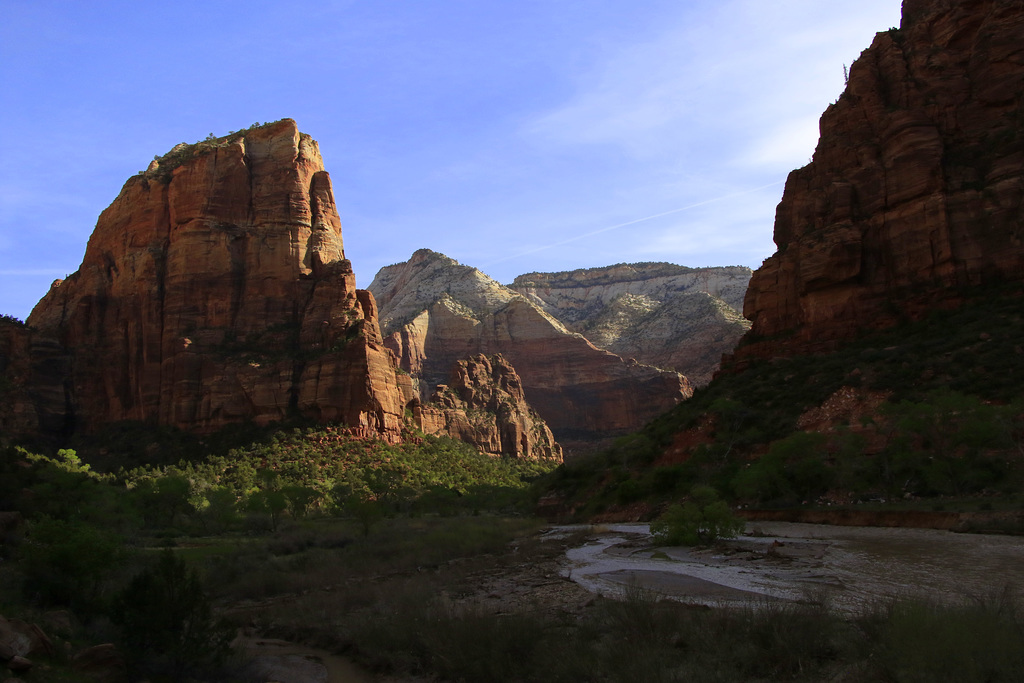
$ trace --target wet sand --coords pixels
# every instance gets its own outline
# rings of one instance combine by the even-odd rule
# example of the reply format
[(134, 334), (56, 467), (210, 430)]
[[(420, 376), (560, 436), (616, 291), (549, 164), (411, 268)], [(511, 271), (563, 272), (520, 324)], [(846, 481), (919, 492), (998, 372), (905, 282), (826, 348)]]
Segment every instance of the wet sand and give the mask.
[(602, 579), (628, 587), (634, 586), (655, 592), (660, 595), (678, 597), (687, 597), (697, 595), (718, 601), (738, 601), (745, 602), (763, 597), (761, 593), (733, 588), (693, 576), (668, 571), (628, 570), (623, 569), (602, 574)]

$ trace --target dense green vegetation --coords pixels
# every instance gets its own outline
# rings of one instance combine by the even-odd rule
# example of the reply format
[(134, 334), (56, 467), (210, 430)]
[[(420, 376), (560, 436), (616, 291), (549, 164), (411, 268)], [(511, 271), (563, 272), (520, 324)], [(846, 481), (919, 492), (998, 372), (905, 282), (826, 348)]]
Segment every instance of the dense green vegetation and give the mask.
[(1, 464), (6, 475), (0, 491), (0, 504), (35, 517), (71, 518), (127, 532), (136, 528), (175, 530), (184, 533), (223, 531), (262, 520), (273, 526), (280, 517), (300, 518), (314, 514), (333, 514), (355, 500), (374, 502), (386, 512), (446, 511), (515, 510), (529, 481), (552, 467), (550, 462), (491, 458), (453, 439), (430, 437), (397, 445), (353, 439), (328, 429), (297, 429), (272, 434), (269, 439), (198, 460), (161, 465), (147, 464), (100, 473), (83, 463), (74, 450), (60, 449), (54, 458), (31, 453), (20, 446), (8, 448)]
[[(867, 335), (837, 351), (817, 355), (754, 361), (740, 372), (723, 372), (708, 386), (697, 390), (692, 398), (597, 456), (568, 463), (553, 474), (549, 484), (575, 504), (582, 516), (638, 501), (665, 503), (676, 500), (695, 484), (709, 484), (733, 501), (763, 506), (787, 506), (833, 502), (951, 497), (963, 500), (996, 497), (1011, 501), (1024, 491), (1024, 352), (1024, 301), (1019, 290), (997, 288), (974, 293), (967, 303), (956, 310), (936, 311), (924, 319)], [(797, 419), (844, 387), (879, 398), (881, 406), (823, 433), (801, 430)], [(676, 438), (685, 431), (697, 436), (684, 455), (665, 459)]]
[[(508, 526), (492, 517), (497, 513), (517, 515), (530, 506), (530, 483), (554, 464), (493, 458), (451, 439), (412, 436), (401, 445), (355, 439), (332, 427), (298, 428), (256, 434), (257, 440), (240, 445), (239, 432), (200, 439), (167, 431), (154, 432), (137, 425), (119, 425), (123, 439), (81, 441), (106, 467), (93, 466), (69, 448), (46, 456), (12, 444), (0, 449), (0, 510), (18, 510), (24, 522), (0, 540), (0, 614), (29, 618), (55, 608), (70, 609), (82, 627), (65, 636), (76, 645), (113, 639), (125, 654), (133, 677), (156, 681), (231, 680), (235, 673), (226, 648), (236, 628), (215, 616), (216, 600), (242, 599), (248, 589), (268, 596), (309, 577), (295, 557), (363, 548), (394, 520), (443, 515), (481, 520), (505, 542)], [(427, 533), (438, 549), (416, 553), (420, 564), (479, 551), (481, 534), (464, 532), (445, 541), (445, 530)], [(353, 552), (339, 557), (331, 572), (335, 578), (366, 561)], [(394, 537), (378, 550), (384, 558), (402, 555), (402, 544)], [(192, 446), (198, 454), (171, 464), (164, 461)], [(56, 661), (51, 680), (62, 680), (67, 662)], [(114, 462), (133, 463), (124, 453), (134, 451), (135, 466), (112, 468)], [(160, 449), (150, 447), (164, 436)]]

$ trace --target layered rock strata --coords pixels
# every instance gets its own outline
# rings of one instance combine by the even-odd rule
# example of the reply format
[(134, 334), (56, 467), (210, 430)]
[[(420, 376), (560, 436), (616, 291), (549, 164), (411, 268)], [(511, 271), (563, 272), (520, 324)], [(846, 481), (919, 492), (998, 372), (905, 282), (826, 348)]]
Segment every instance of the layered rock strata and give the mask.
[(740, 313), (751, 270), (745, 267), (692, 268), (666, 263), (636, 263), (558, 273), (531, 273), (517, 277), (509, 287), (525, 296), (572, 331), (582, 334), (595, 345), (625, 358), (634, 358), (641, 363), (680, 372), (696, 387), (706, 384), (718, 368), (722, 355), (731, 352), (750, 325)]
[(956, 305), (961, 288), (1024, 279), (1024, 5), (1018, 0), (905, 0), (901, 27), (879, 34), (850, 69), (847, 88), (820, 120), (820, 139), (811, 164), (791, 173), (774, 222), (777, 252), (754, 273), (743, 310), (754, 326), (740, 357), (801, 353), (829, 348), (867, 328), (882, 328), (943, 305)]
[(29, 317), (34, 343), (63, 349), (69, 366), (62, 393), (67, 405), (46, 404), (40, 410), (62, 413), (67, 429), (88, 429), (113, 420), (138, 420), (206, 432), (236, 421), (271, 422), (295, 414), (326, 421), (340, 421), (369, 434), (398, 439), (404, 405), (389, 352), (382, 343), (373, 296), (356, 288), (350, 262), (345, 259), (340, 224), (330, 183), (316, 143), (289, 119), (194, 145), (179, 145), (127, 182), (114, 202), (101, 214), (78, 272), (54, 284)]
[(527, 403), (520, 378), (511, 365), (499, 353), (489, 357), (481, 354), (455, 364), (447, 384), (437, 386), (428, 405), (414, 404), (414, 422), (427, 434), (442, 434), (470, 443), (483, 452), (494, 455), (523, 458), (562, 460), (562, 451), (544, 420)]
[(477, 270), (430, 250), (419, 250), (408, 261), (381, 269), (369, 288), (379, 303), (386, 345), (398, 356), (402, 368), (410, 373), (421, 399), (427, 400), (436, 385), (444, 382), (453, 363), (480, 354), (503, 354), (522, 379), (525, 397), (560, 439), (598, 439), (632, 431), (693, 393), (685, 376), (627, 360), (594, 346), (581, 335), (576, 335), (526, 297), (502, 286)]

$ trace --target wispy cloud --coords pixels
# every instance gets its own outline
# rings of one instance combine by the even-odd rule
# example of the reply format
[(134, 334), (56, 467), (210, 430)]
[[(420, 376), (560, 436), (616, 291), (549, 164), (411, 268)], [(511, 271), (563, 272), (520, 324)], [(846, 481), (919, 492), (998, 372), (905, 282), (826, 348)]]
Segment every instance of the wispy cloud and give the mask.
[[(899, 3), (892, 0), (868, 0), (845, 9), (815, 0), (782, 0), (774, 4), (755, 0), (730, 0), (717, 3), (684, 3), (644, 42), (613, 47), (575, 74), (576, 91), (560, 105), (539, 113), (522, 127), (522, 136), (538, 146), (583, 155), (580, 150), (615, 150), (623, 160), (616, 174), (616, 203), (604, 196), (594, 201), (619, 214), (642, 216), (596, 230), (529, 240), (534, 245), (490, 262), (499, 263), (560, 250), (571, 244), (576, 249), (601, 249), (620, 258), (674, 260), (693, 263), (721, 257), (725, 262), (755, 265), (772, 253), (772, 220), (788, 172), (807, 163), (817, 142), (819, 116), (844, 88), (842, 64), (850, 64), (876, 33), (899, 21)], [(604, 235), (630, 225), (630, 239)], [(685, 212), (714, 201), (713, 205), (691, 215)], [(678, 213), (677, 220), (663, 220)]]
[[(722, 158), (759, 165), (770, 161), (789, 164), (794, 158), (809, 157), (817, 137), (817, 119), (824, 107), (838, 96), (843, 87), (842, 64), (851, 62), (880, 27), (878, 16), (882, 9), (894, 9), (898, 21), (898, 4), (888, 0), (870, 0), (846, 11), (811, 0), (772, 3), (732, 0), (699, 17), (684, 7), (667, 24), (660, 35), (645, 43), (623, 47), (578, 75), (578, 92), (569, 102), (534, 119), (523, 132), (551, 143), (570, 145), (617, 145), (628, 155), (644, 158), (703, 152), (712, 139)], [(864, 26), (863, 37), (851, 31), (850, 21)]]
[(579, 234), (547, 244), (531, 248), (521, 252), (493, 260), (482, 265), (485, 267), (528, 256), (547, 250), (556, 248), (597, 236), (608, 232), (677, 214), (711, 204), (737, 198), (756, 193), (773, 186), (780, 185), (783, 181), (777, 181), (767, 185), (708, 199), (670, 210), (624, 222)]
[(778, 123), (774, 129), (767, 131), (748, 148), (732, 160), (732, 165), (745, 168), (763, 166), (773, 168), (783, 167), (788, 168), (795, 168), (807, 163), (817, 143), (818, 137), (818, 117), (811, 116)]

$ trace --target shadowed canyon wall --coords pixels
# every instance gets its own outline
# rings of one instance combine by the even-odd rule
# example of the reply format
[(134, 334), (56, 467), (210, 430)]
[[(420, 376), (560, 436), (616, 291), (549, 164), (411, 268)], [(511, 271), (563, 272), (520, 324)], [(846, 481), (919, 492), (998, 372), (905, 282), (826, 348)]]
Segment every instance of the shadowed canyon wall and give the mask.
[(738, 359), (827, 350), (869, 328), (884, 328), (939, 307), (957, 305), (962, 288), (1024, 279), (1024, 5), (1018, 0), (906, 0), (901, 27), (879, 34), (850, 69), (847, 88), (820, 119), (820, 139), (811, 164), (790, 173), (777, 213), (774, 238), (779, 250), (753, 274), (743, 310), (754, 326), (737, 355)]

